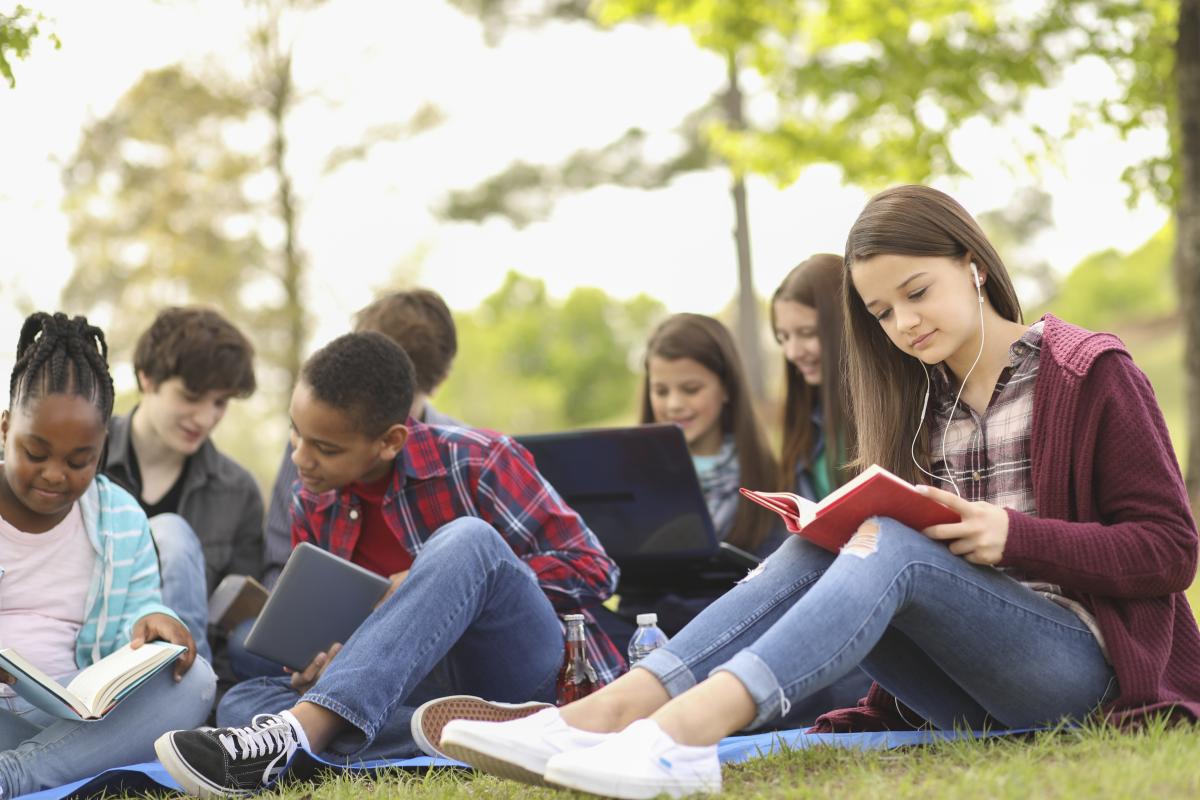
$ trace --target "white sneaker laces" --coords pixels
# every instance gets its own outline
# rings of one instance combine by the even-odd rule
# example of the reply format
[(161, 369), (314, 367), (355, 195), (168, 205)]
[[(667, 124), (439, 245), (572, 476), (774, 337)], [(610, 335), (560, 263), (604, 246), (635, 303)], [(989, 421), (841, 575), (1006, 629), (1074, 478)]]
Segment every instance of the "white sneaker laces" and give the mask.
[(250, 726), (239, 728), (231, 728), (217, 737), (220, 743), (235, 760), (268, 756), (277, 752), (277, 756), (265, 767), (264, 779), (282, 759), (285, 764), (297, 748), (297, 741), (290, 724), (282, 717), (272, 714), (262, 714), (254, 717)]

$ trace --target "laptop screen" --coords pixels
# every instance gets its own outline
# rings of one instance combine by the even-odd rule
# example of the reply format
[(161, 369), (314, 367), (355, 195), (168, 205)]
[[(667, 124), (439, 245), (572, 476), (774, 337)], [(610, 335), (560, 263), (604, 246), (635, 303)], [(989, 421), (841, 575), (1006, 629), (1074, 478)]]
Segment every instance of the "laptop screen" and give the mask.
[(676, 425), (642, 425), (637, 427), (598, 429), (519, 436), (515, 438), (533, 454), (538, 469), (572, 509), (579, 513), (601, 542), (608, 554), (623, 568), (637, 563), (692, 559), (714, 555), (718, 546), (713, 527), (682, 432)]

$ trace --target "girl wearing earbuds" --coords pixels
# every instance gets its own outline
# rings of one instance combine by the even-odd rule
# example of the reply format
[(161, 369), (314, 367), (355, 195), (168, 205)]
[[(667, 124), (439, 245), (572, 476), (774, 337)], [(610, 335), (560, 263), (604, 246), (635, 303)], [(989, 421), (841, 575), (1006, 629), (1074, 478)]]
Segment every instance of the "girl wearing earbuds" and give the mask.
[(725, 735), (764, 724), (859, 664), (877, 682), (864, 704), (822, 716), (821, 731), (919, 727), (1025, 728), (1095, 717), (1132, 724), (1152, 713), (1200, 717), (1200, 633), (1184, 595), (1197, 570), (1197, 531), (1154, 391), (1118, 339), (1072, 326), (1049, 315), (1026, 326), (1004, 265), (973, 218), (950, 196), (923, 186), (901, 186), (872, 197), (847, 236), (844, 299), (849, 394), (857, 427), (855, 467), (878, 464), (914, 482), (938, 483), (924, 490), (961, 514), (962, 522), (916, 531), (886, 517), (865, 521), (837, 556), (793, 536), (753, 575), (711, 605), (668, 643), (600, 692), (573, 704), (509, 723), (450, 723), (441, 741), (463, 740), (484, 757), (500, 757), (552, 783), (624, 798), (720, 790), (716, 743)]

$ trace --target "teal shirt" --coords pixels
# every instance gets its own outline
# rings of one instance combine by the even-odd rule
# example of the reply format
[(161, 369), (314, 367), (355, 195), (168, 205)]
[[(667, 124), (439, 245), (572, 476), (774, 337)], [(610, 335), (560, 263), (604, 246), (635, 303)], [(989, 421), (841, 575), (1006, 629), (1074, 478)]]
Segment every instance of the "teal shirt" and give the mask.
[(162, 601), (157, 553), (146, 516), (134, 497), (102, 475), (98, 475), (78, 501), (85, 530), (97, 556), (86, 604), (87, 611), (84, 623), (76, 639), (76, 664), (85, 668), (128, 643), (134, 623), (150, 613), (162, 613), (179, 619)]

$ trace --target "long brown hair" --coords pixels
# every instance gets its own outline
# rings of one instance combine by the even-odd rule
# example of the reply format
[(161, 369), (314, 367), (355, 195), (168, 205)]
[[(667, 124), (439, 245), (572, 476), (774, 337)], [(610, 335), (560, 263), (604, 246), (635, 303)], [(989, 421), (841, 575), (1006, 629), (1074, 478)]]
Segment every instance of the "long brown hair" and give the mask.
[[(713, 317), (685, 313), (670, 316), (658, 326), (649, 339), (645, 358), (641, 405), (641, 423), (653, 422), (648, 364), (651, 356), (671, 360), (686, 358), (694, 360), (718, 376), (728, 398), (719, 418), (722, 434), (732, 433), (736, 449), (741, 483), (748, 487), (777, 488), (777, 466), (752, 401), (742, 362), (733, 339), (727, 328)], [(752, 552), (758, 549), (775, 516), (751, 503), (739, 501), (732, 528), (726, 539), (730, 544)]]
[(823, 420), (826, 457), (836, 487), (847, 478), (842, 459), (853, 443), (854, 427), (844, 402), (843, 338), (844, 334), (842, 287), (845, 272), (841, 255), (816, 254), (792, 269), (772, 295), (770, 309), (772, 330), (776, 330), (775, 305), (777, 301), (790, 301), (814, 308), (817, 313), (817, 332), (821, 355), (821, 385), (816, 387), (807, 383), (796, 366), (784, 358), (786, 393), (783, 414), (783, 441), (781, 465), (781, 483), (785, 486), (793, 486), (798, 465), (808, 466), (817, 432), (812, 422), (813, 410), (819, 402)]
[[(942, 192), (918, 184), (892, 187), (872, 197), (849, 232), (845, 252), (846, 275), (843, 292), (846, 325), (847, 377), (851, 406), (857, 429), (856, 457), (850, 465), (859, 470), (875, 462), (913, 483), (919, 481), (919, 472), (910, 455), (926, 388), (926, 376), (918, 359), (906, 355), (893, 344), (855, 290), (849, 275), (855, 263), (881, 254), (972, 259), (988, 277), (983, 287), (993, 308), (1004, 318), (1019, 323), (1022, 319), (1020, 305), (1004, 264), (975, 220), (958, 202)], [(915, 455), (926, 469), (930, 468), (927, 435), (928, 426), (923, 426)]]

